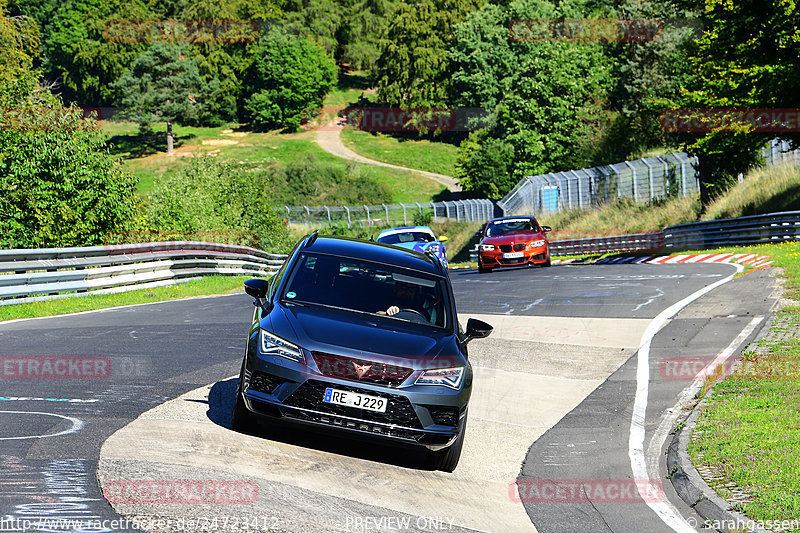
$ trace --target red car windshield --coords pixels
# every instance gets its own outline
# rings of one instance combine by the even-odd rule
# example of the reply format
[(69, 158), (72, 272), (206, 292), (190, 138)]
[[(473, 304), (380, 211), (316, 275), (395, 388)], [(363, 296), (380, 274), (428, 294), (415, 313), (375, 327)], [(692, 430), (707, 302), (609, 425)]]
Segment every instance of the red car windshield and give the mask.
[(539, 231), (539, 227), (532, 219), (526, 218), (521, 218), (519, 219), (512, 219), (494, 222), (489, 225), (486, 232), (486, 237), (495, 237), (506, 234), (520, 232)]

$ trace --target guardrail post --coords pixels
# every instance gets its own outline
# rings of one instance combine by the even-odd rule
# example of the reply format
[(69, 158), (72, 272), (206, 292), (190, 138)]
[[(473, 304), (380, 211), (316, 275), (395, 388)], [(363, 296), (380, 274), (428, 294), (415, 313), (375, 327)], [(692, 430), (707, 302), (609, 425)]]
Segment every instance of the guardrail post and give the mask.
[(327, 212), (327, 216), (329, 224), (329, 228), (332, 227), (332, 223), (330, 214), (330, 210), (328, 206), (323, 206), (326, 210)]
[(310, 227), (311, 225), (311, 223), (310, 210), (308, 206), (302, 206), (305, 208), (307, 216), (307, 223)]
[(434, 204), (434, 202), (430, 202), (430, 204), (433, 210), (433, 221), (437, 223), (437, 219), (436, 208)]
[(367, 217), (368, 224), (368, 228), (372, 226), (372, 223), (370, 215), (369, 208), (367, 205), (363, 205), (363, 206), (365, 209)]
[(389, 210), (387, 205), (386, 204), (382, 204), (382, 205), (384, 208), (386, 215), (386, 225), (387, 227), (391, 225), (389, 221)]
[(351, 229), (352, 227), (350, 210), (348, 206), (343, 206), (346, 211), (347, 215), (348, 225), (348, 229)]
[(403, 210), (403, 216), (404, 226), (406, 226), (408, 225), (407, 218), (406, 207), (403, 203), (400, 204)]

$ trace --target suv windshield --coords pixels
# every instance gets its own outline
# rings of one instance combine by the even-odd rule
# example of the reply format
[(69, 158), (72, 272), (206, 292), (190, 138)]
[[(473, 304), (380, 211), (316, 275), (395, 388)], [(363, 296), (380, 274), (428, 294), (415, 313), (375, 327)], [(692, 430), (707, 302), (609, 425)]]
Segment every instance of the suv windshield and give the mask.
[(539, 231), (538, 225), (528, 218), (520, 218), (495, 222), (489, 225), (486, 234), (487, 237), (494, 237), (509, 233), (525, 231)]
[(378, 242), (389, 244), (396, 244), (410, 242), (431, 242), (435, 240), (434, 236), (425, 232), (406, 232), (402, 233), (396, 233), (382, 236), (377, 239)]
[(341, 310), (380, 315), (417, 324), (442, 328), (450, 328), (450, 311), (446, 287), (446, 280), (391, 266), (356, 259), (309, 253), (302, 253), (298, 259), (280, 299), (287, 304), (310, 304), (336, 308)]

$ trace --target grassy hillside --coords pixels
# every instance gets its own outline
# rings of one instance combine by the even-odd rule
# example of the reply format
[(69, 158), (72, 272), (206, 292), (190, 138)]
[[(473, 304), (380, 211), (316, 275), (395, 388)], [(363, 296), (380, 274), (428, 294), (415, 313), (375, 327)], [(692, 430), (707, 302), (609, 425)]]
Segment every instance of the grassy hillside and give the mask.
[(373, 133), (351, 129), (345, 129), (341, 135), (343, 143), (354, 152), (369, 158), (383, 162), (450, 176), (454, 176), (457, 146), (449, 143), (420, 139), (397, 137), (380, 133)]

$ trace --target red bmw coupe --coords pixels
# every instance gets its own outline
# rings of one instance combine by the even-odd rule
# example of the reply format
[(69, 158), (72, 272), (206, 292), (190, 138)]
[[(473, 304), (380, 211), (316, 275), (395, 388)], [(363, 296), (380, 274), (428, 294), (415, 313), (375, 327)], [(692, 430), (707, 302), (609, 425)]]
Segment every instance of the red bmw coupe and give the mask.
[(546, 234), (552, 229), (548, 226), (540, 226), (534, 217), (506, 217), (491, 220), (480, 233), (482, 239), (478, 248), (478, 269), (480, 273), (489, 273), (494, 267), (503, 266), (539, 265), (547, 267), (551, 265), (548, 240)]

